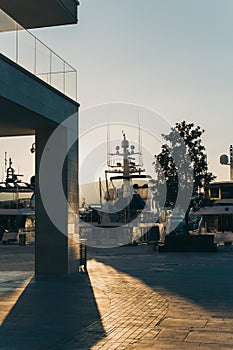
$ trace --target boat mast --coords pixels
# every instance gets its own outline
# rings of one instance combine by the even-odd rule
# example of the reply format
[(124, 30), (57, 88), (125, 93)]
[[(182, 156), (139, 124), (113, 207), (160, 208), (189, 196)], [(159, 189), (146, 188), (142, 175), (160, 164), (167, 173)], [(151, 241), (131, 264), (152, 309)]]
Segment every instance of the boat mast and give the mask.
[[(109, 173), (119, 174), (120, 173), (126, 178), (131, 176), (132, 174), (136, 173), (140, 174), (146, 170), (141, 168), (142, 164), (141, 165), (140, 160), (139, 158), (139, 162), (135, 162), (136, 156), (139, 156), (140, 159), (142, 155), (139, 149), (139, 152), (135, 152), (135, 146), (133, 145), (129, 146), (129, 142), (126, 138), (126, 135), (124, 131), (122, 131), (123, 136), (123, 140), (121, 142), (121, 147), (122, 151), (120, 151), (120, 147), (117, 145), (115, 149), (116, 149), (115, 153), (108, 153), (107, 162), (108, 168), (109, 169), (105, 171), (105, 176)], [(122, 162), (116, 162), (112, 161), (115, 156), (118, 157), (123, 157)], [(109, 142), (107, 142), (107, 151), (109, 151)], [(140, 140), (140, 136), (139, 134), (139, 138)], [(140, 149), (140, 145), (139, 143), (139, 147)]]
[(127, 140), (124, 131), (123, 133), (123, 139), (121, 143), (121, 147), (123, 148), (123, 176), (129, 176), (130, 173), (129, 168), (129, 159), (128, 157), (129, 151), (128, 152), (129, 144), (128, 140)]
[(230, 152), (230, 180), (233, 181), (233, 147), (231, 144), (230, 146), (230, 150), (229, 148)]
[(7, 152), (5, 152), (5, 157), (4, 161), (5, 165), (5, 174), (7, 170)]
[(103, 205), (102, 200), (102, 190), (101, 177), (99, 177), (99, 187), (100, 201), (100, 205), (102, 209), (102, 203)]

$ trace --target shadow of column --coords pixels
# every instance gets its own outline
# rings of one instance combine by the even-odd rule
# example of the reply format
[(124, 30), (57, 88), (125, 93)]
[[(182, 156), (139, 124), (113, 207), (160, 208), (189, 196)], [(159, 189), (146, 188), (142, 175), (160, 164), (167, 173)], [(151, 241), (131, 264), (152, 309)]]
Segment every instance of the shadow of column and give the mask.
[[(78, 338), (79, 333), (89, 325), (97, 321), (99, 327), (97, 337), (93, 338), (93, 344), (105, 336), (88, 274), (82, 273), (77, 273), (64, 278), (44, 279), (38, 279), (34, 277), (25, 289), (10, 312), (5, 319), (0, 329), (0, 349), (15, 350), (26, 350), (54, 348), (58, 347), (63, 343), (69, 342), (72, 337)], [(8, 293), (7, 297), (9, 301), (11, 296)], [(20, 286), (15, 285), (16, 288)]]

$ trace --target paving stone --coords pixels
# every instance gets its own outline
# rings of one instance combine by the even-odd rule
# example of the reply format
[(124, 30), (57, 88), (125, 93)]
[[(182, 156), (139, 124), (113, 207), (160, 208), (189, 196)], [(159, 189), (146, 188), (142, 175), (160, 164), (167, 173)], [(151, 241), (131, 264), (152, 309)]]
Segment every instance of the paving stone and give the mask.
[(169, 340), (173, 339), (174, 340), (184, 341), (187, 337), (189, 333), (190, 332), (183, 330), (179, 329), (175, 328), (177, 329), (163, 329), (159, 334), (157, 338), (157, 340), (165, 339)]
[(233, 347), (233, 334), (231, 333), (225, 332), (221, 332), (217, 329), (214, 331), (194, 331), (189, 333), (186, 340), (188, 342), (193, 342), (215, 344), (219, 344), (232, 345), (232, 349)]
[[(0, 273), (0, 319), (2, 323), (0, 330), (0, 350), (104, 350), (143, 349), (202, 350), (233, 349), (233, 307), (232, 303), (233, 287), (233, 279), (229, 278), (233, 269), (233, 254), (208, 254), (202, 253), (190, 254), (148, 254), (146, 247), (122, 247), (121, 249), (89, 252), (88, 271), (89, 275), (84, 279), (88, 281), (91, 293), (83, 283), (53, 284), (32, 281), (25, 296), (23, 284), (33, 273), (17, 255), (15, 266), (10, 251), (21, 254), (23, 250), (7, 247), (8, 259), (4, 252), (3, 269)], [(93, 293), (99, 317), (85, 326), (83, 320), (93, 319), (91, 307), (84, 307), (86, 300), (84, 294)], [(40, 303), (40, 308), (44, 316), (44, 324), (40, 324), (35, 315), (33, 320), (31, 313), (36, 301)], [(23, 329), (29, 329), (32, 320), (37, 327), (32, 336)], [(47, 344), (40, 346), (42, 333), (47, 336)], [(10, 337), (15, 341), (13, 346), (5, 346)], [(7, 271), (7, 259), (11, 260), (10, 266), (16, 270)], [(45, 306), (41, 302), (41, 291), (46, 301)], [(1, 252), (4, 247), (0, 247), (0, 265), (1, 263)], [(24, 251), (23, 258), (29, 259)], [(69, 313), (65, 312), (69, 305)], [(29, 266), (34, 266), (30, 261)], [(20, 303), (16, 300), (20, 297)], [(62, 316), (62, 322), (58, 322)], [(46, 313), (48, 307), (50, 312)], [(76, 324), (76, 328), (71, 326)]]
[(198, 327), (199, 328), (203, 328), (206, 326), (207, 322), (207, 320), (205, 319), (196, 319), (192, 317), (188, 318), (180, 318), (178, 319), (174, 317), (167, 317), (161, 322), (160, 326), (163, 327), (173, 327), (179, 329), (186, 328), (184, 329), (190, 328), (194, 328)]

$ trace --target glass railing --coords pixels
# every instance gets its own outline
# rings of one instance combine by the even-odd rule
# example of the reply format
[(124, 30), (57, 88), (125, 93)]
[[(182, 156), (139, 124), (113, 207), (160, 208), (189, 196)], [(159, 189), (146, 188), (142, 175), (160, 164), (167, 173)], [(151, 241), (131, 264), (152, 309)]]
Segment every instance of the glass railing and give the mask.
[(31, 33), (20, 25), (3, 11), (0, 8), (0, 52), (7, 57), (47, 83), (71, 98), (76, 101), (77, 99), (77, 71), (53, 51), (44, 44)]

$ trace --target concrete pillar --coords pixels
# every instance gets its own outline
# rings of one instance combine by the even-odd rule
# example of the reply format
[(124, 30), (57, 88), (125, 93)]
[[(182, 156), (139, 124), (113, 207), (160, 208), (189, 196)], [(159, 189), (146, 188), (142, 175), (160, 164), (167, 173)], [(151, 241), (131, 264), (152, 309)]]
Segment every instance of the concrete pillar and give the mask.
[[(79, 261), (78, 224), (74, 217), (74, 213), (78, 218), (78, 143), (75, 143), (70, 150), (64, 163), (62, 177), (64, 192), (67, 202), (57, 200), (59, 197), (53, 187), (52, 193), (48, 193), (49, 207), (57, 211), (62, 222), (63, 232), (56, 226), (46, 210), (42, 200), (39, 185), (38, 176), (40, 168), (42, 154), (45, 146), (50, 136), (54, 130), (53, 128), (36, 129), (36, 187), (35, 196), (36, 200), (35, 204), (36, 208), (36, 230), (35, 275), (65, 275), (73, 272), (78, 271)], [(67, 137), (67, 131), (65, 128), (60, 131), (60, 143), (59, 147), (66, 147)], [(47, 177), (50, 184), (58, 175), (48, 168), (48, 175), (46, 172), (46, 179)], [(49, 186), (47, 191), (50, 191)]]

